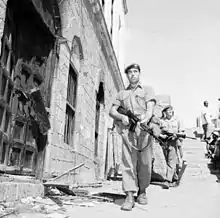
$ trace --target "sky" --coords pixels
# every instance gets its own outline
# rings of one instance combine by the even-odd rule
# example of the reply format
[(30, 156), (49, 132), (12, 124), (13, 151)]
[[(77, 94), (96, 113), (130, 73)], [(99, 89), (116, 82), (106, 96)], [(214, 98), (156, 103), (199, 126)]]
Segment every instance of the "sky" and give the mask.
[(183, 122), (186, 127), (191, 127), (196, 125), (196, 117), (200, 115), (200, 111), (204, 100), (208, 100), (213, 114), (216, 114), (218, 104), (217, 100), (220, 96), (220, 0), (127, 0), (128, 10), (126, 17), (126, 29), (125, 64), (136, 63), (140, 64), (142, 72), (141, 79), (143, 84), (150, 85), (155, 89), (156, 94), (167, 94), (171, 96), (171, 102), (175, 109), (178, 116)]

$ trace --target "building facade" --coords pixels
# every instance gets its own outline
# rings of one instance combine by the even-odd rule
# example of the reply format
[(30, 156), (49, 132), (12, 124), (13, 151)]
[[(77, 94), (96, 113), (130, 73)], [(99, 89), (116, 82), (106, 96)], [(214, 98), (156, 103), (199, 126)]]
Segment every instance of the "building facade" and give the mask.
[(121, 70), (123, 80), (126, 85), (128, 83), (126, 76), (123, 72), (124, 72), (125, 64), (125, 41), (126, 27), (125, 16), (128, 12), (127, 4), (126, 0), (100, 0), (100, 3), (102, 7), (104, 16), (106, 21), (107, 28), (110, 35), (115, 54), (117, 58), (119, 66), (120, 72)]
[[(113, 23), (108, 24), (116, 19), (114, 12), (119, 16), (122, 22), (127, 11), (125, 1), (106, 1), (106, 6), (111, 5), (110, 16), (99, 0), (22, 0), (18, 1), (8, 0), (1, 0), (1, 9), (0, 13), (1, 19), (0, 29), (1, 39), (0, 100), (0, 171), (8, 174), (30, 176), (45, 180), (60, 175), (73, 168), (79, 166), (77, 170), (67, 174), (60, 178), (60, 182), (74, 184), (91, 183), (104, 178), (106, 173), (105, 169), (108, 129), (112, 127), (112, 120), (108, 114), (113, 98), (118, 91), (124, 88), (124, 84), (120, 69), (123, 64), (122, 50), (119, 46), (121, 38), (119, 26), (115, 27)], [(120, 10), (116, 12), (118, 2), (122, 5)]]

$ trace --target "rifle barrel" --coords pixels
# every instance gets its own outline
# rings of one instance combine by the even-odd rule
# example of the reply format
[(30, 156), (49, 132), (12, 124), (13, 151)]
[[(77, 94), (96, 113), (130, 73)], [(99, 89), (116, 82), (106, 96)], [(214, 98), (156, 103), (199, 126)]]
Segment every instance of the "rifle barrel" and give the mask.
[(155, 139), (160, 143), (162, 144), (160, 145), (166, 146), (166, 144), (158, 137), (154, 135), (153, 131), (144, 125), (141, 125), (141, 128), (147, 132)]
[(197, 140), (197, 138), (193, 137), (186, 136), (185, 138), (192, 139), (193, 140)]
[(198, 140), (194, 137), (191, 137), (184, 134), (178, 133), (177, 136), (178, 138), (182, 138), (186, 139), (187, 137), (187, 139)]

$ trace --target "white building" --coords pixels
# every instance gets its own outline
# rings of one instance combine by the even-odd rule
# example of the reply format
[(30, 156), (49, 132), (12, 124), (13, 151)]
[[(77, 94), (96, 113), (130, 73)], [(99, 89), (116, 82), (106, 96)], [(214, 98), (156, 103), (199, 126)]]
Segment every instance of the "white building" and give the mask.
[(125, 73), (124, 75), (125, 61), (125, 33), (126, 27), (125, 20), (125, 16), (128, 12), (126, 0), (100, 0), (100, 4), (102, 5), (104, 17), (105, 17), (106, 23), (112, 42), (114, 49), (118, 62), (119, 68), (121, 72), (125, 85), (127, 84), (127, 79)]
[[(126, 12), (126, 1), (104, 1), (94, 0), (0, 0), (0, 62), (0, 171), (5, 173), (0, 174), (0, 200), (10, 201), (29, 196), (44, 196), (44, 185), (39, 181), (45, 181), (61, 175), (59, 182), (73, 184), (90, 184), (106, 177), (105, 165), (108, 161), (106, 154), (113, 156), (113, 146), (108, 146), (111, 137), (112, 120), (109, 116), (109, 110), (111, 106), (111, 100), (119, 90), (123, 89), (124, 85), (119, 66), (123, 66), (123, 52), (120, 41), (122, 26)], [(37, 93), (38, 100), (28, 97)], [(27, 176), (35, 177), (38, 182), (33, 182)], [(74, 173), (64, 173), (74, 168)], [(7, 176), (13, 176), (12, 180)], [(121, 60), (120, 65), (117, 60)]]

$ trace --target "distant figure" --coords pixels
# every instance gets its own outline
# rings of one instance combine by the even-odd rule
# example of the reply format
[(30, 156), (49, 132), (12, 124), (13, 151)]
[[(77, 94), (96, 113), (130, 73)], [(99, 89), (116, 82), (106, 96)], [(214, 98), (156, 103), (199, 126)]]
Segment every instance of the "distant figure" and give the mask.
[(220, 120), (220, 98), (218, 98), (218, 117)]
[(212, 116), (209, 109), (208, 104), (209, 106), (208, 101), (204, 101), (204, 105), (201, 112), (201, 118), (203, 131), (204, 135), (203, 134), (203, 138), (205, 141), (210, 134), (210, 132), (212, 124)]
[(218, 115), (217, 119), (218, 117), (217, 122), (217, 128), (220, 128), (220, 98), (218, 98)]

